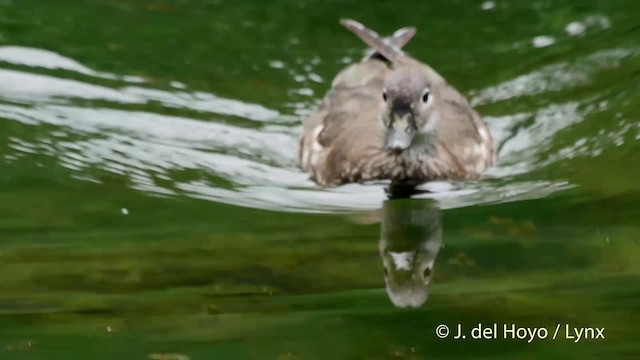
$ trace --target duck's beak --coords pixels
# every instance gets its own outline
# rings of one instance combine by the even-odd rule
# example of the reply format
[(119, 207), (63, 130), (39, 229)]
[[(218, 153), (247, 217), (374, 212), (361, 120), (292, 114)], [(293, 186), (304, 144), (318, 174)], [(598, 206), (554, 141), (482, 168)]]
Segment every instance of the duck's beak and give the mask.
[(386, 148), (394, 153), (398, 154), (407, 149), (411, 145), (415, 132), (415, 127), (413, 126), (412, 115), (409, 113), (405, 113), (398, 116), (394, 116), (390, 127), (387, 133)]

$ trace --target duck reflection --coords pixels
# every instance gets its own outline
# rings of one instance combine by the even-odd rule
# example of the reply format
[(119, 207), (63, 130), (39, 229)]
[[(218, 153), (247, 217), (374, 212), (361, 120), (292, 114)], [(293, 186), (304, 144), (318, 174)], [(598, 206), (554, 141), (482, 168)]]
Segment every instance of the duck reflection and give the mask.
[(383, 261), (385, 283), (388, 296), (394, 305), (398, 307), (418, 307), (424, 304), (428, 298), (434, 263), (442, 244), (442, 224), (440, 211), (432, 200), (390, 196), (390, 198), (384, 202), (382, 212), (381, 233), (379, 245), (379, 251)]

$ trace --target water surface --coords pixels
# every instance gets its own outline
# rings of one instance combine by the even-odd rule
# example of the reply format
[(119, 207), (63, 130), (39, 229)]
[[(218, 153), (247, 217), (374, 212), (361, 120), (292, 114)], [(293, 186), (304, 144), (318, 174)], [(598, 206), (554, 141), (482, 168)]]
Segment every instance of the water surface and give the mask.
[[(625, 1), (465, 1), (408, 3), (376, 1), (79, 1), (71, 3), (0, 0), (0, 359), (287, 359), (578, 358), (636, 359), (640, 269), (639, 187), (640, 91), (640, 3)], [(340, 17), (352, 17), (387, 35), (402, 26), (415, 25), (419, 31), (405, 50), (433, 66), (470, 99), (487, 122), (498, 145), (499, 162), (482, 181), (425, 184), (431, 192), (412, 200), (386, 201), (381, 183), (320, 189), (295, 167), (295, 148), (302, 119), (312, 111), (338, 70), (363, 56), (366, 47), (337, 24)], [(398, 255), (426, 244), (441, 244), (425, 263), (432, 265), (427, 303), (417, 309), (396, 308), (385, 291), (384, 239)], [(605, 328), (605, 339), (581, 340), (441, 340), (435, 334), (436, 326), (460, 324), (466, 328), (493, 323), (553, 329), (558, 325)]]

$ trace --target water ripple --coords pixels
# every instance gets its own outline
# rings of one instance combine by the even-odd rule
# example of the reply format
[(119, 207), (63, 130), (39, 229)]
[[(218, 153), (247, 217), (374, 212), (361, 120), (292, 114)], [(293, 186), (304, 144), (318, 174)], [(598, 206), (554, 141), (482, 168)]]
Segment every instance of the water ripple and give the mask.
[[(21, 161), (31, 154), (43, 154), (53, 157), (77, 179), (101, 183), (100, 171), (126, 177), (132, 188), (159, 196), (182, 196), (257, 208), (302, 212), (332, 212), (378, 209), (384, 199), (382, 184), (352, 185), (320, 190), (294, 165), (299, 119), (259, 105), (202, 92), (189, 92), (184, 84), (175, 82), (171, 91), (140, 86), (138, 78), (97, 72), (58, 54), (37, 49), (6, 46), (0, 48), (0, 61), (31, 68), (61, 69), (103, 79), (118, 81), (113, 87), (64, 78), (59, 75), (31, 73), (26, 69), (16, 70), (0, 69), (0, 117), (23, 125), (43, 127), (37, 138), (24, 138), (9, 134), (11, 152), (2, 156), (5, 162)], [(573, 186), (566, 182), (515, 180), (516, 176), (560, 160), (568, 154), (581, 154), (591, 151), (586, 141), (580, 141), (540, 160), (540, 154), (550, 149), (556, 133), (582, 121), (585, 116), (606, 106), (589, 107), (595, 98), (587, 97), (570, 102), (547, 105), (532, 111), (485, 118), (499, 146), (500, 163), (488, 173), (487, 179), (479, 182), (426, 184), (425, 188), (431, 191), (427, 196), (438, 200), (443, 208), (448, 208), (542, 197)], [(574, 63), (556, 64), (476, 92), (474, 104), (493, 103), (549, 91), (563, 90), (589, 81), (589, 76), (604, 67), (613, 65), (633, 52), (625, 49), (615, 49), (592, 54)], [(123, 104), (144, 105), (151, 103), (164, 107), (204, 113), (209, 120), (138, 110), (123, 109)], [(308, 98), (314, 93), (304, 87), (291, 91), (307, 99), (291, 104), (295, 112), (309, 112)], [(252, 128), (222, 122), (224, 116), (233, 116), (255, 121)], [(287, 64), (273, 59), (270, 67), (286, 70)], [(96, 100), (101, 105), (81, 106), (77, 100)], [(318, 59), (310, 65), (299, 64), (310, 75)], [(299, 72), (289, 71), (290, 76), (298, 76)], [(311, 75), (304, 80), (318, 81)]]
[(571, 63), (563, 62), (546, 66), (541, 69), (515, 78), (494, 86), (476, 92), (471, 102), (474, 106), (506, 100), (519, 97), (536, 95), (545, 92), (550, 92), (563, 90), (588, 83), (590, 75), (602, 69), (617, 66), (623, 58), (636, 54), (636, 52), (628, 49), (613, 49), (595, 53)]

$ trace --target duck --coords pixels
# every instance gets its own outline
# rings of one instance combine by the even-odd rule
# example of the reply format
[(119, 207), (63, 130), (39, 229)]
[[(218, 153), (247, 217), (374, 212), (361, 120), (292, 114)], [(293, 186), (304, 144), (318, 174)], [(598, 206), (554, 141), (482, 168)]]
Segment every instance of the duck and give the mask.
[(352, 19), (341, 19), (340, 23), (371, 48), (364, 58), (345, 67), (333, 78), (331, 86), (313, 113), (304, 121), (298, 143), (297, 165), (310, 176), (311, 180), (321, 186), (337, 186), (352, 183), (388, 181), (392, 184), (418, 185), (429, 181), (478, 179), (496, 160), (492, 136), (487, 126), (465, 97), (430, 66), (405, 53), (402, 48), (417, 33), (414, 27), (401, 28), (387, 38), (383, 38), (374, 31)]

